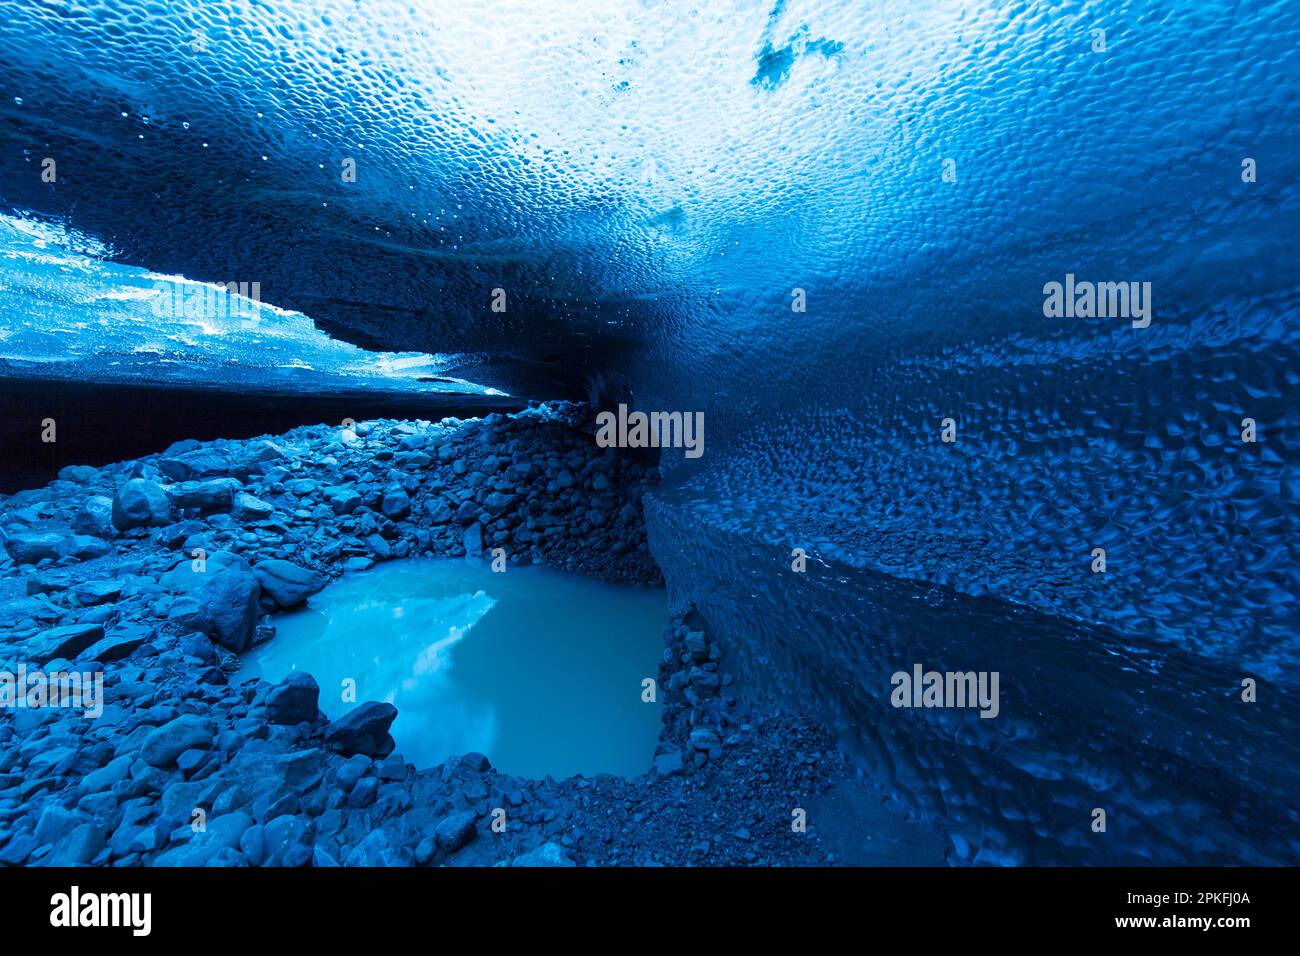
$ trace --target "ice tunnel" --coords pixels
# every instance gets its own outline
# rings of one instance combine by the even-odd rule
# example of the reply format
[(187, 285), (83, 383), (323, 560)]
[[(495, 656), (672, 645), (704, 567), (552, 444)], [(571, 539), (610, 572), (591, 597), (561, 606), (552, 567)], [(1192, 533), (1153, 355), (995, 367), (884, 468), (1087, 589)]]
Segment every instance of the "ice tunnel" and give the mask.
[[(739, 656), (740, 683), (827, 721), (866, 787), (951, 841), (953, 863), (1296, 863), (1300, 858), (1298, 465), (1300, 348), (1300, 5), (1260, 0), (990, 3), (979, 0), (770, 0), (445, 3), (315, 0), (273, 3), (17, 3), (0, 22), (0, 196), (13, 223), (53, 223), (96, 244), (89, 261), (204, 283), (257, 282), (263, 302), (311, 320), (333, 349), (455, 357), (442, 371), (514, 395), (704, 413), (708, 450), (699, 460), (665, 449), (661, 485), (644, 499), (649, 545), (675, 605), (690, 606)], [(891, 675), (914, 668), (1000, 673), (1000, 714), (890, 706)], [(17, 360), (5, 343), (63, 351), (67, 341), (23, 332), (0, 316), (0, 360)], [(1089, 814), (1106, 807), (1110, 838), (1096, 840)], [(59, 315), (71, 323), (87, 300), (59, 297)], [(26, 255), (27, 272), (64, 267)]]

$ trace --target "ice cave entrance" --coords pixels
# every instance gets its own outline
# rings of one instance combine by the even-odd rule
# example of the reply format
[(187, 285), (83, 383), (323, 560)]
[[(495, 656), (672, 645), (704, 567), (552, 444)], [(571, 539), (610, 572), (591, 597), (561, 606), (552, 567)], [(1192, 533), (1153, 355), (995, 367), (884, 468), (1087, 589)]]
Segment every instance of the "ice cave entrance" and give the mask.
[(512, 567), (497, 573), (484, 564), (447, 559), (414, 559), (384, 564), (344, 578), (314, 596), (305, 608), (276, 617), (276, 638), (247, 654), (244, 675), (279, 681), (294, 670), (311, 673), (321, 686), (320, 708), (333, 719), (356, 705), (343, 697), (349, 681), (355, 681), (356, 701), (391, 701), (400, 711), (392, 729), (398, 752), (420, 769), (435, 765), (452, 755), (481, 751), (503, 772), (536, 778), (605, 773), (633, 776), (650, 768), (660, 727), (659, 703), (643, 702), (643, 680), (656, 677), (668, 615), (663, 590), (609, 584), (541, 567)]

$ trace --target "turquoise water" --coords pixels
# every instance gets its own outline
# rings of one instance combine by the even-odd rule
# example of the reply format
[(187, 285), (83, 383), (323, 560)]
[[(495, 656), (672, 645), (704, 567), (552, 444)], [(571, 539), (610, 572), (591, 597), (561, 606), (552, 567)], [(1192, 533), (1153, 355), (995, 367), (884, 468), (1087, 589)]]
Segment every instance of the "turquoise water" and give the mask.
[(345, 681), (356, 681), (355, 701), (389, 701), (399, 709), (392, 731), (399, 751), (419, 768), (435, 765), (451, 755), (479, 750), (504, 772), (534, 777), (605, 773), (635, 775), (650, 768), (660, 726), (659, 704), (642, 702), (642, 680), (656, 676), (667, 618), (665, 594), (659, 590), (613, 585), (540, 567), (513, 567), (496, 574), (486, 566), (451, 560), (414, 560), (384, 564), (336, 582), (311, 599), (306, 608), (276, 618), (277, 637), (247, 656), (245, 674), (276, 682), (294, 670), (310, 672), (321, 686), (320, 708), (333, 719), (355, 705), (344, 700)]

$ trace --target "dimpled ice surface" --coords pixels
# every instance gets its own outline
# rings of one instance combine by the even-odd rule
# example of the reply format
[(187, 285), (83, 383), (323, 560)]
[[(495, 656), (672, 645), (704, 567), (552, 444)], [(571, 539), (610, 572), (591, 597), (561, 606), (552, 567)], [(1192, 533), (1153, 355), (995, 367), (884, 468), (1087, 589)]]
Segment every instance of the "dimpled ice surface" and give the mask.
[[(1276, 2), (959, 2), (955, 0), (728, 0), (696, 6), (629, 0), (578, 3), (191, 3), (17, 4), (0, 21), (0, 193), (18, 218), (60, 221), (112, 249), (115, 262), (199, 282), (259, 281), (262, 299), (370, 350), (481, 356), (479, 382), (509, 391), (577, 386), (598, 397), (634, 395), (638, 407), (703, 411), (708, 450), (698, 461), (665, 451), (663, 485), (646, 500), (650, 539), (675, 604), (691, 601), (752, 682), (829, 720), (871, 785), (950, 837), (959, 863), (1294, 863), (1300, 858), (1297, 666), (1300, 228), (1300, 4)], [(1001, 673), (1001, 714), (891, 708), (890, 673), (924, 667)], [(1048, 308), (1049, 283), (1122, 283), (1135, 297), (1121, 310)], [(1108, 810), (1108, 839), (1097, 840), (1087, 824), (1094, 807)], [(41, 180), (43, 159), (57, 160), (57, 184)], [(1258, 681), (1258, 700), (1242, 701), (1244, 679)]]

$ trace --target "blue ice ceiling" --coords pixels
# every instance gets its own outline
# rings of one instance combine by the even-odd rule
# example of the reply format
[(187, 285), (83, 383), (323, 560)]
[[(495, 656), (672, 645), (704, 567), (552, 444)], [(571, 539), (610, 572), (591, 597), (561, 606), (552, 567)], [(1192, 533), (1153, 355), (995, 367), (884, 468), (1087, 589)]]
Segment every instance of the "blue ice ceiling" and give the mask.
[[(665, 486), (650, 504), (651, 538), (672, 590), (745, 654), (748, 680), (830, 719), (880, 792), (952, 833), (957, 859), (984, 862), (1296, 862), (1300, 755), (1297, 751), (1297, 352), (1300, 84), (1300, 6), (1283, 2), (1086, 3), (844, 2), (281, 3), (17, 4), (0, 23), (0, 195), (14, 216), (53, 219), (111, 246), (119, 263), (203, 282), (259, 281), (263, 299), (368, 349), (482, 355), (482, 382), (512, 391), (627, 390), (640, 407), (705, 411), (709, 452), (698, 463), (667, 457)], [(1000, 669), (1005, 703), (997, 721), (890, 709), (888, 676), (917, 662), (940, 669)], [(1153, 320), (1044, 316), (1044, 284), (1149, 281)], [(1109, 807), (1109, 835), (1091, 833), (1089, 812)], [(790, 572), (792, 547), (812, 556), (807, 574)], [(1244, 677), (1263, 688), (1255, 705), (1239, 700)], [(1257, 423), (1259, 441), (1240, 440), (1245, 418)], [(57, 182), (42, 182), (43, 160), (56, 160)], [(1094, 548), (1106, 549), (1107, 571), (1092, 571)]]

